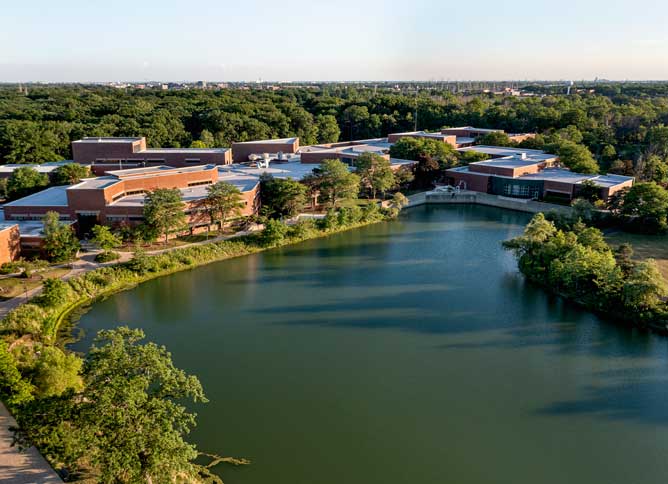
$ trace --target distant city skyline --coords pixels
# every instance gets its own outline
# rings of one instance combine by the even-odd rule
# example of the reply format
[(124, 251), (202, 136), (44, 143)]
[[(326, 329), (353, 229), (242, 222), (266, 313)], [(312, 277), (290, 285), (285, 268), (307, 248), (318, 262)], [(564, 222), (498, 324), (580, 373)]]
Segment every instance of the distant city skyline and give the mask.
[(109, 5), (76, 0), (56, 3), (39, 0), (29, 3), (14, 2), (3, 7), (0, 35), (0, 82), (34, 82), (255, 81), (360, 81), (575, 80), (600, 78), (612, 80), (668, 80), (668, 29), (663, 28), (668, 15), (668, 4), (649, 0), (590, 0), (575, 4), (518, 0), (509, 7), (490, 0), (481, 0), (472, 5), (465, 2), (414, 0), (410, 5), (393, 0), (341, 1), (336, 4), (319, 5), (305, 0), (266, 1), (247, 0), (241, 4), (226, 5), (210, 0), (189, 4), (173, 0), (138, 2), (119, 0)]

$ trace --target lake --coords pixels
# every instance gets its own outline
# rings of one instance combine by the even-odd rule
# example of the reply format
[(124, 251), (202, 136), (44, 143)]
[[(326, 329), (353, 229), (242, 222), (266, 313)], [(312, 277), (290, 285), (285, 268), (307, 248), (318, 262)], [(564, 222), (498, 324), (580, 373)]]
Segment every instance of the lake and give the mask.
[(529, 215), (481, 206), (434, 206), (408, 209), (396, 220), (242, 258), (224, 261), (148, 282), (95, 304), (78, 322), (87, 335), (73, 347), (83, 351), (96, 330), (124, 324), (145, 329), (148, 339), (167, 346), (178, 366), (199, 377), (211, 402), (195, 406), (199, 425), (189, 437), (204, 451), (252, 459), (252, 465), (240, 468), (219, 467), (226, 484), (350, 484), (503, 483), (522, 484), (663, 483), (668, 479), (668, 339), (615, 325), (526, 283), (517, 270), (513, 255), (503, 250), (500, 242), (521, 233)]

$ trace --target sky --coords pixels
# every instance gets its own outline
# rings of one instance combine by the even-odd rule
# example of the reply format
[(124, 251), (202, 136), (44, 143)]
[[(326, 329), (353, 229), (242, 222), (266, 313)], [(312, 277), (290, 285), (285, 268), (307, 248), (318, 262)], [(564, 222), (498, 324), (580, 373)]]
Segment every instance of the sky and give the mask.
[(112, 2), (93, 0), (2, 0), (0, 11), (0, 82), (199, 81), (271, 81), (446, 80), (577, 80), (598, 78), (620, 80), (668, 79), (668, 0), (580, 0), (564, 2), (537, 0), (484, 0), (468, 1), (436, 0), (340, 0), (324, 2), (301, 0), (200, 0), (189, 2), (181, 0), (116, 0)]

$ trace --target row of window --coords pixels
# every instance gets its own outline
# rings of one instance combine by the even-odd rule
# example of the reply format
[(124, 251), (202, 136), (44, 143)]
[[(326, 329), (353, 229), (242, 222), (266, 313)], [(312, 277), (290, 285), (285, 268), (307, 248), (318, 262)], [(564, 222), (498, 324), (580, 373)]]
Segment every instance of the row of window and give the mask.
[(538, 198), (540, 194), (540, 190), (536, 187), (528, 185), (520, 184), (507, 184), (509, 183), (503, 185), (503, 194), (506, 196), (528, 198)]

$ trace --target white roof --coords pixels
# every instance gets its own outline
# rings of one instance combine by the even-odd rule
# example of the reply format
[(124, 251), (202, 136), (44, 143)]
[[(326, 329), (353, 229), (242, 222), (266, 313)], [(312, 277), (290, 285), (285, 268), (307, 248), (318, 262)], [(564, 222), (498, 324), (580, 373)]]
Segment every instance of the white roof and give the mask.
[(55, 186), (36, 193), (5, 204), (5, 206), (30, 206), (41, 207), (64, 206), (68, 206), (66, 191), (69, 186)]

